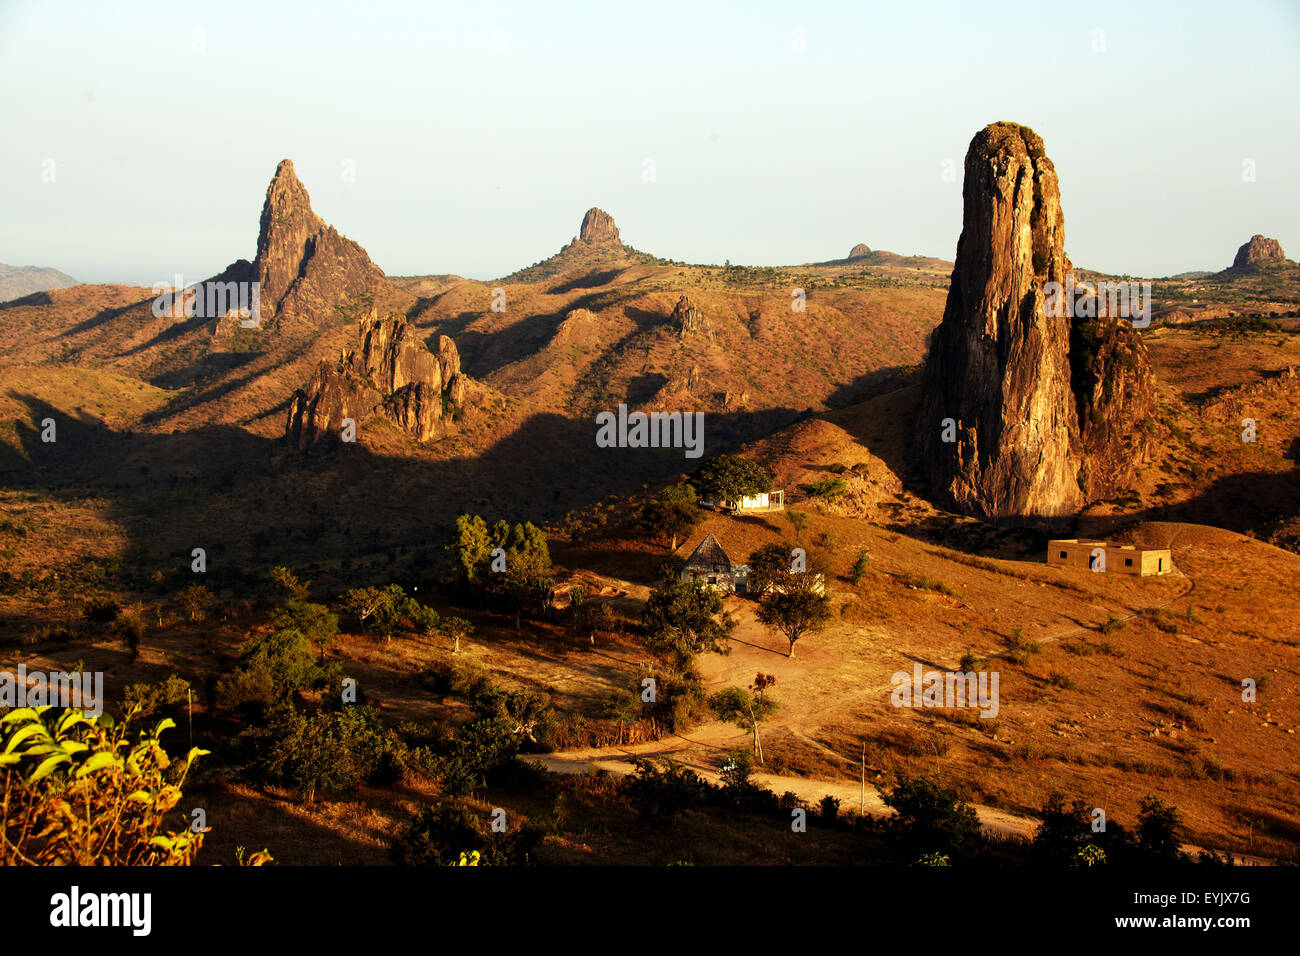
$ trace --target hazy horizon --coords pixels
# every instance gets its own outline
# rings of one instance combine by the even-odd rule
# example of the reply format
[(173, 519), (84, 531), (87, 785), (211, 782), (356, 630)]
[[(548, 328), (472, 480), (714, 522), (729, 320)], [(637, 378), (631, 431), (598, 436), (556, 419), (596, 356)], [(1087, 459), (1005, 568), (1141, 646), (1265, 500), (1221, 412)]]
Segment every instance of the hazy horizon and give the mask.
[(551, 255), (576, 234), (584, 210), (597, 205), (614, 216), (625, 242), (647, 253), (688, 262), (789, 266), (843, 257), (854, 244), (952, 260), (961, 226), (962, 163), (971, 135), (992, 121), (1019, 121), (1041, 134), (1059, 175), (1069, 257), (1080, 267), (1152, 277), (1228, 267), (1236, 248), (1257, 232), (1277, 239), (1292, 259), (1300, 248), (1300, 195), (1285, 178), (1300, 159), (1300, 134), (1280, 98), (1300, 77), (1300, 8), (1289, 4), (1195, 5), (1104, 6), (1086, 15), (1021, 3), (1011, 12), (935, 2), (902, 10), (759, 4), (739, 16), (707, 4), (664, 3), (644, 12), (574, 2), (557, 11), (499, 5), (332, 4), (312, 20), (240, 2), (203, 12), (139, 2), (124, 10), (87, 4), (0, 3), (0, 74), (11, 146), (0, 159), (0, 170), (11, 189), (0, 215), (0, 263), (57, 268), (82, 281), (152, 284), (182, 273), (192, 282), (253, 254), (264, 192), (279, 159), (291, 158), (320, 216), (357, 241), (389, 275), (453, 273), (479, 279), (497, 278)]

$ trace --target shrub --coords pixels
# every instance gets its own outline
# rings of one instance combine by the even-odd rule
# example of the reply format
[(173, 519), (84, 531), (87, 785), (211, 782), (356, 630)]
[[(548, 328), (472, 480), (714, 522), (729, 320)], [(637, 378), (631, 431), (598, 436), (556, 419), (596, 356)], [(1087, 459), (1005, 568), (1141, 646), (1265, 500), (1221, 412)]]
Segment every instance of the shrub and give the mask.
[(970, 854), (982, 841), (980, 825), (974, 809), (959, 800), (955, 793), (930, 780), (901, 776), (896, 786), (882, 795), (883, 802), (896, 812), (896, 816), (889, 820), (887, 826), (897, 837), (910, 857), (927, 852), (938, 852), (960, 857)]
[(107, 597), (96, 597), (87, 601), (82, 614), (87, 621), (97, 624), (109, 624), (116, 620), (120, 612), (120, 605), (114, 600)]
[[(385, 761), (385, 754), (392, 749), (400, 759), (403, 747), (396, 738), (383, 728), (372, 709), (363, 705), (349, 705), (333, 711), (322, 711), (308, 717), (291, 707), (278, 708), (264, 727), (257, 728), (249, 734), (255, 753), (251, 769), (264, 780), (290, 786), (304, 794), (310, 802), (316, 795), (346, 791), (366, 782), (392, 782), (393, 761)], [(389, 772), (380, 777), (381, 768)]]
[(840, 803), (839, 799), (829, 794), (823, 796), (819, 804), (819, 816), (823, 823), (830, 824), (834, 824), (838, 817), (840, 807)]
[(870, 555), (868, 549), (862, 549), (858, 554), (851, 569), (850, 576), (852, 581), (855, 585), (859, 584), (866, 574), (869, 565)]
[(191, 748), (177, 773), (159, 739), (163, 731), (175, 725), (168, 719), (130, 740), (135, 711), (118, 724), (107, 715), (92, 717), (75, 710), (19, 708), (0, 718), (0, 772), (3, 776), (0, 823), (0, 865), (191, 865), (203, 843), (204, 833), (163, 830), (164, 818), (180, 803), (185, 778), (194, 760), (208, 752)]
[(835, 500), (843, 496), (847, 490), (847, 484), (843, 478), (836, 476), (821, 479), (807, 487), (807, 491), (810, 497), (831, 501)]
[(637, 758), (635, 774), (623, 779), (622, 790), (641, 818), (663, 824), (672, 825), (683, 811), (698, 805), (707, 798), (709, 787), (694, 771), (669, 762), (663, 768), (649, 759)]

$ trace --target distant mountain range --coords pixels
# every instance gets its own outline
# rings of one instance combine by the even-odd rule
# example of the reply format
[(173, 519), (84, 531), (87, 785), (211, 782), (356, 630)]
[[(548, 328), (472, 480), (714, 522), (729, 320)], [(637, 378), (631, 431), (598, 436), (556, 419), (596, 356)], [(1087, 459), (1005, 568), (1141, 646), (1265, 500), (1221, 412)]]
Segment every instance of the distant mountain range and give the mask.
[(54, 268), (31, 266), (12, 266), (0, 263), (0, 301), (7, 301), (37, 292), (66, 288), (80, 284), (78, 280)]

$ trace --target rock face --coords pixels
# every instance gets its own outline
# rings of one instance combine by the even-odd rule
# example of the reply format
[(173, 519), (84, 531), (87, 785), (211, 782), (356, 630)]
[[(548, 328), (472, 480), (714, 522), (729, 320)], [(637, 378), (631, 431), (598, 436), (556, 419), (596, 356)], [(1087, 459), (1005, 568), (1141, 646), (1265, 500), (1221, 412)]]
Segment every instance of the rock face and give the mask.
[(307, 190), (297, 178), (291, 160), (282, 159), (269, 186), (263, 206), (254, 268), (260, 285), (260, 308), (263, 327), (273, 327), (289, 318), (300, 318), (319, 326), (340, 302), (369, 290), (385, 277), (358, 244), (345, 238), (312, 211)]
[(1071, 516), (1090, 498), (1105, 496), (1128, 481), (1143, 454), (1155, 395), (1150, 363), (1140, 338), (1130, 325), (1111, 317), (1076, 318), (1073, 309), (1045, 309), (1045, 283), (1064, 283), (1071, 267), (1064, 251), (1064, 220), (1055, 170), (1037, 133), (1018, 124), (996, 123), (975, 134), (966, 156), (963, 225), (943, 319), (935, 332), (923, 376), (924, 394), (918, 428), (919, 461), (935, 492), (961, 511), (994, 521), (1048, 523)]
[(578, 238), (579, 241), (591, 244), (602, 243), (621, 243), (619, 232), (611, 215), (600, 209), (592, 206), (584, 216)]
[(420, 443), (444, 437), (457, 411), (464, 405), (467, 382), (454, 341), (445, 335), (439, 339), (437, 356), (427, 349), (416, 330), (396, 313), (380, 319), (374, 309), (360, 324), (357, 349), (343, 353), (335, 363), (321, 362), (308, 385), (296, 393), (291, 403), (286, 431), (289, 441), (302, 450), (328, 438), (338, 438), (344, 418), (351, 418), (359, 427), (368, 419), (382, 415)]
[(1232, 269), (1258, 269), (1287, 263), (1287, 261), (1279, 242), (1275, 239), (1268, 238), (1257, 234), (1239, 248), (1234, 259)]
[(871, 251), (869, 247), (866, 244), (860, 243), (854, 246), (850, 251), (847, 258), (850, 259), (855, 259), (869, 255)]
[(1078, 463), (1071, 446), (1077, 426), (1068, 359), (1069, 320), (1045, 316), (1043, 285), (1049, 281), (1064, 282), (1068, 267), (1064, 252), (1064, 222), (1055, 170), (1038, 135), (1016, 124), (998, 123), (985, 128), (972, 139), (965, 161), (963, 225), (943, 319), (935, 333), (924, 374), (924, 396), (919, 426), (923, 467), (935, 491), (965, 511), (990, 519), (1052, 519), (1074, 513), (1084, 501), (1077, 479)]
[(681, 338), (696, 334), (707, 334), (710, 329), (708, 319), (700, 309), (693, 305), (686, 295), (682, 295), (673, 310), (670, 317), (676, 327)]
[(1088, 501), (1114, 497), (1131, 484), (1138, 466), (1147, 458), (1151, 437), (1151, 423), (1156, 401), (1153, 370), (1143, 338), (1127, 323), (1107, 318), (1075, 320), (1072, 330), (1069, 355), (1078, 420), (1082, 462), (1078, 473), (1081, 489)]

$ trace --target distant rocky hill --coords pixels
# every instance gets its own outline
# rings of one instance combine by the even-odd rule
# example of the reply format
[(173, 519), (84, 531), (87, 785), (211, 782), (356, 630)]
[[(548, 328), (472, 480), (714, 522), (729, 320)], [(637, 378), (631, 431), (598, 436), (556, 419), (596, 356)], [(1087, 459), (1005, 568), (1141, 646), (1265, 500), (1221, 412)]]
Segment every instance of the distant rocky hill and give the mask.
[(1257, 234), (1238, 248), (1231, 268), (1235, 270), (1249, 270), (1254, 271), (1291, 264), (1286, 258), (1279, 241)]
[(1034, 521), (1067, 518), (1134, 466), (1141, 452), (1133, 444), (1141, 438), (1154, 398), (1150, 366), (1139, 338), (1126, 324), (1110, 319), (1075, 319), (1073, 302), (1068, 313), (1045, 309), (1045, 284), (1065, 282), (1072, 269), (1064, 250), (1064, 219), (1055, 169), (1038, 134), (1015, 123), (994, 123), (974, 136), (965, 161), (963, 226), (942, 323), (934, 334), (926, 366), (917, 440), (922, 469), (938, 497), (965, 512), (990, 520)]
[(0, 263), (0, 302), (12, 300), (34, 293), (71, 287), (79, 284), (77, 280), (58, 270), (48, 267), (26, 266), (12, 266)]
[(578, 234), (555, 255), (504, 278), (502, 282), (535, 282), (567, 273), (591, 271), (598, 268), (621, 267), (638, 264), (653, 264), (661, 261), (655, 257), (639, 251), (623, 243), (613, 217), (599, 208), (593, 207), (585, 213)]

